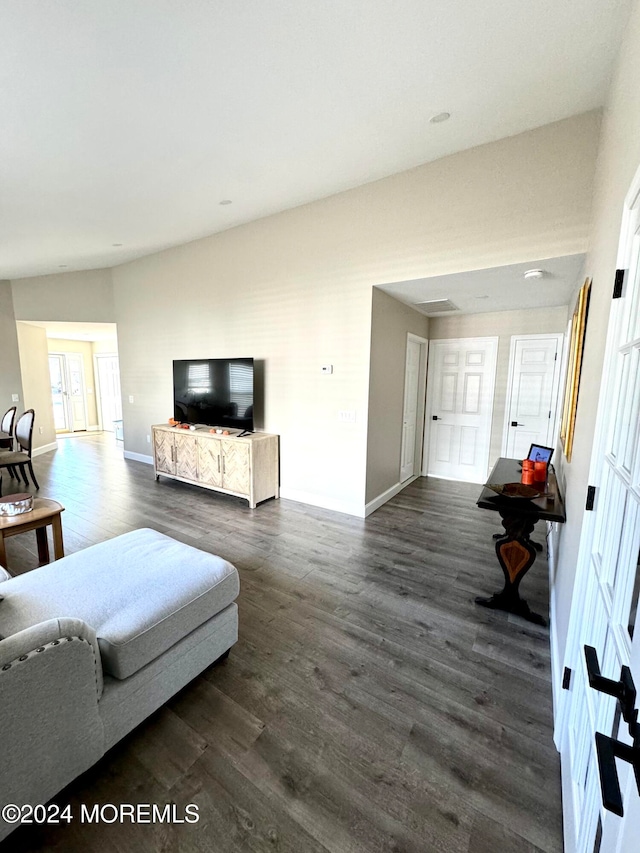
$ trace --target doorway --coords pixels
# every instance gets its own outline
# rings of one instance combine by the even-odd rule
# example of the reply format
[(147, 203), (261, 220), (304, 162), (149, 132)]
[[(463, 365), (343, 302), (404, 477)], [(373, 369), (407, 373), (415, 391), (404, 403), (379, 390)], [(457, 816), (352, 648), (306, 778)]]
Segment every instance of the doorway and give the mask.
[(428, 340), (407, 332), (403, 413), (400, 482), (404, 483), (412, 477), (419, 475), (422, 464), (422, 445), (424, 425), (427, 355)]
[(81, 355), (77, 353), (50, 353), (48, 358), (55, 429), (57, 433), (87, 431), (87, 407), (83, 360)]
[(115, 423), (122, 421), (122, 403), (120, 383), (119, 361), (116, 353), (101, 353), (94, 356), (95, 370), (95, 376), (97, 387), (98, 415), (100, 429), (111, 432), (116, 431)]
[(486, 480), (488, 470), (498, 343), (498, 337), (441, 340), (430, 341), (427, 389), (427, 427), (425, 442), (426, 475), (469, 482), (482, 483)]

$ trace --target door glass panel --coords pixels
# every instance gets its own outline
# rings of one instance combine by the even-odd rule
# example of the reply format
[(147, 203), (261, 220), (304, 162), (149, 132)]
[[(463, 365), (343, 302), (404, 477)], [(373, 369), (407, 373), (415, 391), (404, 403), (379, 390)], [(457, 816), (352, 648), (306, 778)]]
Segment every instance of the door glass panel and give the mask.
[(598, 822), (594, 844), (593, 853), (600, 853), (602, 840), (602, 821), (601, 816), (598, 818)]
[(631, 601), (630, 611), (628, 621), (628, 632), (631, 639), (633, 639), (637, 616), (640, 591), (640, 557), (639, 557), (636, 568), (634, 584)]
[(52, 401), (54, 420), (54, 426), (56, 430), (64, 430), (68, 428), (64, 393), (64, 383), (62, 365), (62, 359), (58, 356), (49, 356), (49, 365)]

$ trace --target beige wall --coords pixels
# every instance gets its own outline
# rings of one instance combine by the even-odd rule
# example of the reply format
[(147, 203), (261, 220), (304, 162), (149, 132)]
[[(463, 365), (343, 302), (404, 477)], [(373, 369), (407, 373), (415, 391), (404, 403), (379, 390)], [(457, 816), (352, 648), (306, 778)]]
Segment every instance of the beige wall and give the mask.
[(375, 287), (372, 294), (371, 344), (369, 384), (369, 401), (367, 457), (366, 503), (370, 502), (398, 484), (400, 479), (401, 450), (407, 332), (425, 338), (429, 337), (429, 319)]
[[(112, 269), (124, 404), (126, 452), (148, 456), (149, 426), (170, 416), (172, 403), (171, 361), (176, 358), (244, 355), (265, 360), (265, 410), (261, 428), (281, 435), (282, 494), (347, 511), (361, 512), (365, 501), (365, 476), (379, 476), (366, 459), (372, 285), (379, 283), (582, 252), (586, 246), (600, 114), (590, 113), (464, 152), (380, 181)], [(340, 423), (340, 410), (356, 411), (356, 423)], [(330, 377), (319, 371), (323, 364), (335, 365)]]
[(570, 464), (560, 462), (562, 475), (566, 483), (567, 523), (562, 527), (556, 583), (558, 639), (560, 661), (564, 652), (586, 494), (606, 335), (624, 200), (640, 161), (640, 3), (635, 1), (625, 34), (604, 115), (593, 204), (593, 223), (586, 272), (593, 280), (586, 336), (572, 460)]
[(48, 353), (78, 353), (82, 355), (83, 361), (87, 408), (87, 429), (96, 428), (98, 424), (98, 417), (96, 395), (96, 386), (94, 374), (93, 347), (91, 342), (52, 338), (48, 338)]
[[(0, 281), (0, 419), (9, 408), (16, 406), (18, 415), (24, 410), (23, 387), (21, 375), (19, 354), (11, 284), (7, 281)], [(14, 393), (20, 397), (18, 403), (11, 400)]]
[(41, 276), (12, 281), (12, 287), (16, 320), (30, 321), (83, 322), (115, 322), (111, 272), (108, 268)]
[(33, 408), (35, 412), (33, 439), (33, 448), (37, 449), (57, 443), (54, 424), (50, 377), (48, 367), (48, 355), (46, 331), (42, 328), (23, 323), (16, 323), (25, 401), (25, 408)]
[(431, 340), (490, 336), (499, 338), (498, 347), (490, 453), (490, 467), (501, 456), (507, 389), (511, 340), (511, 335), (538, 334), (565, 332), (567, 320), (567, 306), (538, 309), (530, 309), (519, 311), (494, 312), (434, 318), (430, 321), (430, 336)]

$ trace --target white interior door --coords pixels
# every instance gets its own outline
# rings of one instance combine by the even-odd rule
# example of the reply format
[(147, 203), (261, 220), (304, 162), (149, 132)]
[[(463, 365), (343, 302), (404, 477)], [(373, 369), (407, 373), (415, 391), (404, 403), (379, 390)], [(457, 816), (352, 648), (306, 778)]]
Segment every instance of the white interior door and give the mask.
[(96, 372), (98, 384), (98, 397), (101, 429), (108, 431), (114, 431), (114, 421), (122, 420), (122, 405), (118, 356), (111, 354), (99, 354), (95, 356)]
[[(629, 268), (622, 296), (613, 301), (589, 482), (597, 487), (593, 511), (585, 511), (565, 662), (573, 672), (569, 693), (562, 692), (566, 707), (561, 710), (564, 722), (560, 740), (562, 756), (565, 850), (581, 853), (608, 853), (640, 850), (640, 797), (631, 766), (618, 760), (617, 769), (623, 797), (623, 817), (603, 807), (595, 732), (629, 744), (629, 726), (620, 716), (620, 706), (615, 699), (590, 687), (584, 657), (584, 645), (595, 648), (603, 676), (618, 682), (622, 666), (629, 666), (636, 686), (640, 691), (640, 627), (637, 620), (640, 571), (640, 286), (638, 278), (640, 247), (640, 206), (637, 193), (626, 212), (621, 245), (621, 267)], [(640, 172), (636, 184), (640, 191)]]
[(430, 341), (427, 388), (428, 462), (426, 473), (431, 476), (481, 483), (485, 481), (488, 471), (498, 338), (471, 338), (463, 339)]
[(556, 420), (563, 334), (544, 335), (513, 336), (511, 340), (510, 369), (508, 384), (503, 451), (504, 456), (519, 459), (525, 458), (532, 443), (552, 447), (556, 433)]
[(420, 450), (423, 421), (421, 414), (424, 410), (424, 375), (421, 369), (425, 361), (426, 341), (409, 334), (407, 340), (406, 354), (402, 436), (400, 481), (404, 482), (418, 472), (420, 467)]

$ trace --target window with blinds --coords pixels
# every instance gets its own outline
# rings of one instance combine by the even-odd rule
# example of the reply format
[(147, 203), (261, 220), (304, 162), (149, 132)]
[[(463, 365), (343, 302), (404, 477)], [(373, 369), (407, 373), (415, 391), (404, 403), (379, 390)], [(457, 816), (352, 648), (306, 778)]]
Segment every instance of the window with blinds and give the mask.
[(195, 392), (208, 390), (211, 386), (210, 371), (210, 366), (208, 362), (192, 363), (188, 366), (187, 386), (189, 391)]
[(230, 362), (228, 366), (229, 374), (229, 379), (230, 401), (237, 405), (237, 412), (239, 417), (245, 417), (247, 409), (253, 405), (253, 366), (237, 362)]

